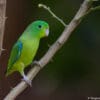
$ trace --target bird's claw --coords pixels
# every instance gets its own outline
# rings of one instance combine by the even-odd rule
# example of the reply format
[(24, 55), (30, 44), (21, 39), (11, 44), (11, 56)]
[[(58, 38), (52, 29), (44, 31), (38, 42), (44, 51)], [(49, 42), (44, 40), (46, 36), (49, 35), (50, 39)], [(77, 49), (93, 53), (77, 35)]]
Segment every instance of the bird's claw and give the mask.
[(31, 88), (32, 86), (32, 81), (30, 80), (26, 77), (27, 78), (23, 78), (22, 81), (25, 81), (23, 82), (27, 83), (27, 86), (28, 84)]

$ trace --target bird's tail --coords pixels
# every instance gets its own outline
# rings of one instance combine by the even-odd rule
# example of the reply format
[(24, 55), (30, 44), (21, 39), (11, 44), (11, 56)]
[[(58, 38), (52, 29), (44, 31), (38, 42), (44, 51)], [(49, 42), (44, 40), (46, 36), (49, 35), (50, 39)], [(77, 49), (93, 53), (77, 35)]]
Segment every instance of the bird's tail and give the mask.
[(6, 69), (5, 74), (6, 77), (14, 72), (11, 70)]

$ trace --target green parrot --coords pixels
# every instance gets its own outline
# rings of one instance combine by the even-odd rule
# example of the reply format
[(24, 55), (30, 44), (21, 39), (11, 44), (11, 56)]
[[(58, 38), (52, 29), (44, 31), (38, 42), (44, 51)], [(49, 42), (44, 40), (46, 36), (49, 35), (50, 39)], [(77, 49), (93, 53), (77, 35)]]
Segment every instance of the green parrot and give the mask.
[(36, 20), (38, 21), (35, 21), (30, 24), (19, 38), (15, 44), (14, 45), (11, 51), (10, 58), (9, 58), (7, 70), (6, 75), (7, 76), (11, 74), (16, 71), (18, 71), (21, 75), (22, 76), (24, 81), (28, 84), (31, 85), (31, 82), (27, 77), (24, 72), (24, 69), (29, 65), (32, 63), (34, 56), (35, 56), (39, 46), (40, 39), (49, 35), (49, 26), (47, 22), (40, 20)]

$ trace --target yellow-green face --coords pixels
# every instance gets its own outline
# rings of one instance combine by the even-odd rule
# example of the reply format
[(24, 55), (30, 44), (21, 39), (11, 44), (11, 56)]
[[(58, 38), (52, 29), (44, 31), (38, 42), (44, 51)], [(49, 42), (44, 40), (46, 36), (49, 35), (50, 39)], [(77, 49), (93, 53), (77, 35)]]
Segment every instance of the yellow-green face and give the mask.
[(26, 30), (29, 31), (30, 31), (31, 35), (36, 37), (41, 38), (45, 37), (49, 35), (49, 26), (47, 22), (40, 20), (36, 21), (35, 21), (31, 24), (30, 24)]

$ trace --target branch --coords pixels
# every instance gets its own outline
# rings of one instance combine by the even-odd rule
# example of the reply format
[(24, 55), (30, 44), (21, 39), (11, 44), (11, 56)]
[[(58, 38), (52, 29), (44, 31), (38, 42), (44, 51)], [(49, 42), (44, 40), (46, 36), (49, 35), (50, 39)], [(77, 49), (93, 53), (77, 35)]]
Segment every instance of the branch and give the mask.
[[(34, 78), (43, 67), (44, 69), (44, 67), (48, 62), (49, 64), (49, 62), (58, 50), (63, 46), (65, 42), (67, 42), (68, 39), (71, 34), (79, 24), (82, 20), (82, 18), (81, 20), (82, 16), (84, 16), (90, 8), (91, 4), (92, 6), (93, 1), (91, 0), (84, 0), (84, 1), (80, 8), (73, 19), (72, 20), (62, 33), (62, 34), (56, 41), (49, 49), (45, 55), (39, 60), (39, 64), (42, 66), (40, 68), (38, 65), (34, 66), (35, 67), (31, 69), (28, 73), (27, 77), (31, 80), (35, 79)], [(20, 94), (28, 87), (26, 83), (23, 81), (21, 81), (17, 86), (12, 89), (4, 99), (5, 100), (13, 100)]]
[(91, 11), (93, 11), (100, 10), (100, 6), (98, 6), (91, 8), (90, 12)]
[(0, 0), (0, 56), (1, 54), (4, 49), (2, 48), (3, 42), (4, 32), (5, 28), (5, 24), (6, 16), (5, 18), (6, 12), (6, 0)]
[(57, 20), (64, 26), (66, 27), (67, 25), (66, 24), (62, 19), (55, 15), (55, 13), (53, 13), (53, 12), (50, 8), (50, 7), (45, 6), (47, 5), (42, 4), (38, 4), (38, 7), (42, 8), (40, 7), (42, 7), (46, 10)]

